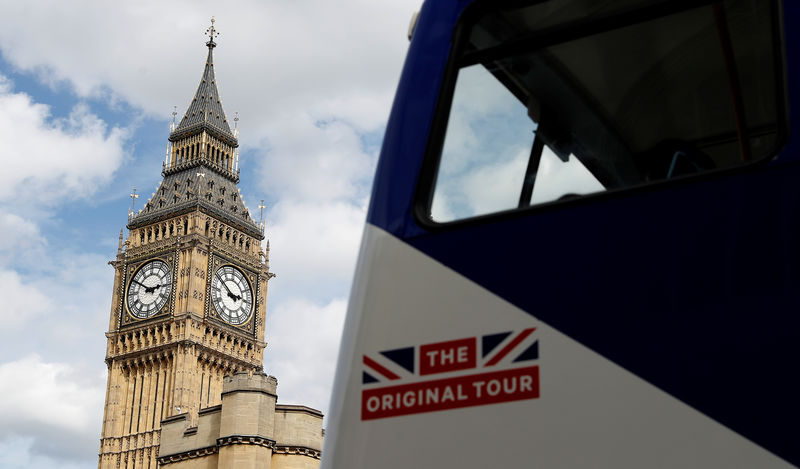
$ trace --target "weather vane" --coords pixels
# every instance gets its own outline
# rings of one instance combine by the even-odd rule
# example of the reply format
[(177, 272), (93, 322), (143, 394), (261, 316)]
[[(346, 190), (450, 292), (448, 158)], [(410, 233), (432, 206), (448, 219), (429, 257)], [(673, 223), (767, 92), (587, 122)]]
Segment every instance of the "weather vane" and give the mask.
[(264, 206), (264, 199), (261, 199), (261, 203), (257, 206), (260, 210), (260, 217), (259, 226), (261, 229), (263, 234), (263, 231), (265, 227), (263, 215), (263, 211), (266, 206), (265, 204)]
[(138, 196), (140, 195), (136, 194), (136, 189), (134, 185), (132, 193), (131, 192), (130, 196), (132, 200), (132, 204), (130, 213), (131, 215), (135, 213), (135, 200), (140, 197)]
[(172, 121), (170, 125), (170, 132), (174, 131), (176, 127), (176, 126), (177, 106), (173, 106), (172, 119)]
[(209, 41), (205, 44), (210, 47), (214, 47), (216, 45), (214, 41), (214, 37), (218, 37), (219, 33), (216, 30), (214, 26), (215, 20), (213, 16), (211, 18), (211, 25), (206, 31), (206, 35), (210, 36), (209, 37)]

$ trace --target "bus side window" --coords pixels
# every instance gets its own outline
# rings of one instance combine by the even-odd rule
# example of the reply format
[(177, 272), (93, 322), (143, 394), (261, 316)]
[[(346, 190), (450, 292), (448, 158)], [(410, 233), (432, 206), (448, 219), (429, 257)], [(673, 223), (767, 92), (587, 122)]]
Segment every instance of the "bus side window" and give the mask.
[[(420, 203), (434, 223), (446, 223), (609, 190), (616, 190), (738, 166), (777, 155), (787, 133), (781, 43), (776, 39), (780, 21), (775, 2), (722, 2), (692, 6), (679, 5), (640, 20), (607, 21), (609, 17), (636, 18), (635, 9), (647, 10), (647, 2), (612, 0), (599, 5), (589, 2), (561, 10), (550, 2), (510, 2), (508, 7), (487, 7), (466, 19), (464, 39), (454, 50), (455, 82), (441, 98), (450, 104), (440, 107), (439, 122), (447, 122), (444, 131), (433, 132), (429, 149), (441, 148), (441, 154), (428, 153), (430, 167), (437, 171), (423, 171), (429, 190)], [(588, 28), (594, 14), (606, 26)], [(549, 31), (561, 31), (552, 39)]]

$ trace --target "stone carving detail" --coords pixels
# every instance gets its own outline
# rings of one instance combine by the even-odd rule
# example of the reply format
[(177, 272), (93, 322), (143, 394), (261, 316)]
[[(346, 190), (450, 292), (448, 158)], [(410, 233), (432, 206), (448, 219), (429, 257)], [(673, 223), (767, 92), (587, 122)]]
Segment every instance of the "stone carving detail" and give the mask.
[(129, 246), (125, 252), (129, 260), (138, 259), (149, 256), (162, 251), (166, 250), (179, 243), (180, 239), (177, 237), (169, 238), (147, 243), (143, 245), (135, 246)]
[(218, 452), (219, 448), (218, 446), (210, 446), (208, 447), (177, 454), (164, 456), (158, 458), (158, 464), (161, 465), (202, 457), (214, 454)]
[(237, 263), (245, 265), (254, 269), (260, 270), (263, 266), (260, 258), (257, 252), (250, 254), (244, 253), (238, 249), (223, 242), (216, 242), (212, 241), (212, 245), (215, 250), (224, 254), (228, 258), (237, 261)]
[(321, 459), (321, 451), (306, 447), (298, 446), (284, 446), (278, 445), (273, 449), (273, 453), (278, 454), (305, 455), (317, 459)]
[(289, 446), (277, 445), (275, 441), (264, 437), (247, 435), (235, 435), (217, 439), (216, 445), (192, 450), (170, 455), (162, 456), (158, 458), (159, 465), (166, 465), (172, 463), (198, 458), (215, 454), (219, 452), (220, 448), (230, 445), (256, 445), (271, 449), (276, 454), (304, 455), (317, 459), (321, 459), (321, 451), (310, 448), (298, 446)]
[(220, 447), (236, 444), (244, 444), (262, 446), (267, 448), (274, 449), (276, 442), (270, 439), (258, 436), (246, 435), (235, 435), (217, 439), (217, 446)]

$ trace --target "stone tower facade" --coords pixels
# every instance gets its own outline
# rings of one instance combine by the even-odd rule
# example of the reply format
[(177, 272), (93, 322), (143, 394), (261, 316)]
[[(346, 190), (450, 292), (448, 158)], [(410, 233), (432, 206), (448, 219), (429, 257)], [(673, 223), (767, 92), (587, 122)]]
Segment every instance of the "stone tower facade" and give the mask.
[(117, 257), (111, 263), (115, 271), (106, 355), (108, 378), (99, 457), (99, 468), (156, 468), (163, 421), (181, 414), (189, 427), (196, 427), (202, 410), (223, 404), (224, 376), (242, 372), (260, 375), (263, 362), (267, 285), (273, 275), (269, 269), (269, 248), (262, 250), (263, 228), (254, 222), (239, 193), (238, 131), (232, 130), (224, 112), (215, 79), (213, 56), (215, 33), (213, 22), (209, 30), (208, 53), (201, 81), (182, 120), (171, 128), (170, 143), (162, 171), (163, 179), (142, 210), (129, 216), (127, 241), (120, 241)]

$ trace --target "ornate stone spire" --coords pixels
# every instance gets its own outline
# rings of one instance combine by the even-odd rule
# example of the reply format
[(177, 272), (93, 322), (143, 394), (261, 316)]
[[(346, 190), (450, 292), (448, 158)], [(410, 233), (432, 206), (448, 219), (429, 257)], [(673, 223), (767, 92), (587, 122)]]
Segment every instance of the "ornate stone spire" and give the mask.
[(238, 147), (238, 141), (231, 129), (225, 114), (216, 84), (213, 57), (213, 50), (216, 46), (214, 39), (218, 34), (214, 26), (214, 20), (212, 16), (212, 23), (205, 33), (210, 39), (205, 43), (208, 48), (208, 53), (203, 74), (195, 95), (179, 124), (170, 134), (169, 140), (174, 142), (192, 135), (198, 134), (205, 130), (211, 135), (233, 147)]
[(156, 191), (140, 211), (134, 213), (133, 205), (127, 228), (132, 229), (196, 209), (212, 215), (259, 240), (264, 238), (261, 227), (253, 220), (236, 186), (239, 180), (238, 153), (238, 133), (232, 131), (226, 118), (216, 84), (213, 61), (213, 50), (216, 46), (215, 39), (218, 35), (212, 18), (211, 26), (206, 30), (208, 54), (202, 78), (195, 94), (186, 112), (178, 125), (172, 124), (162, 174), (164, 178)]

